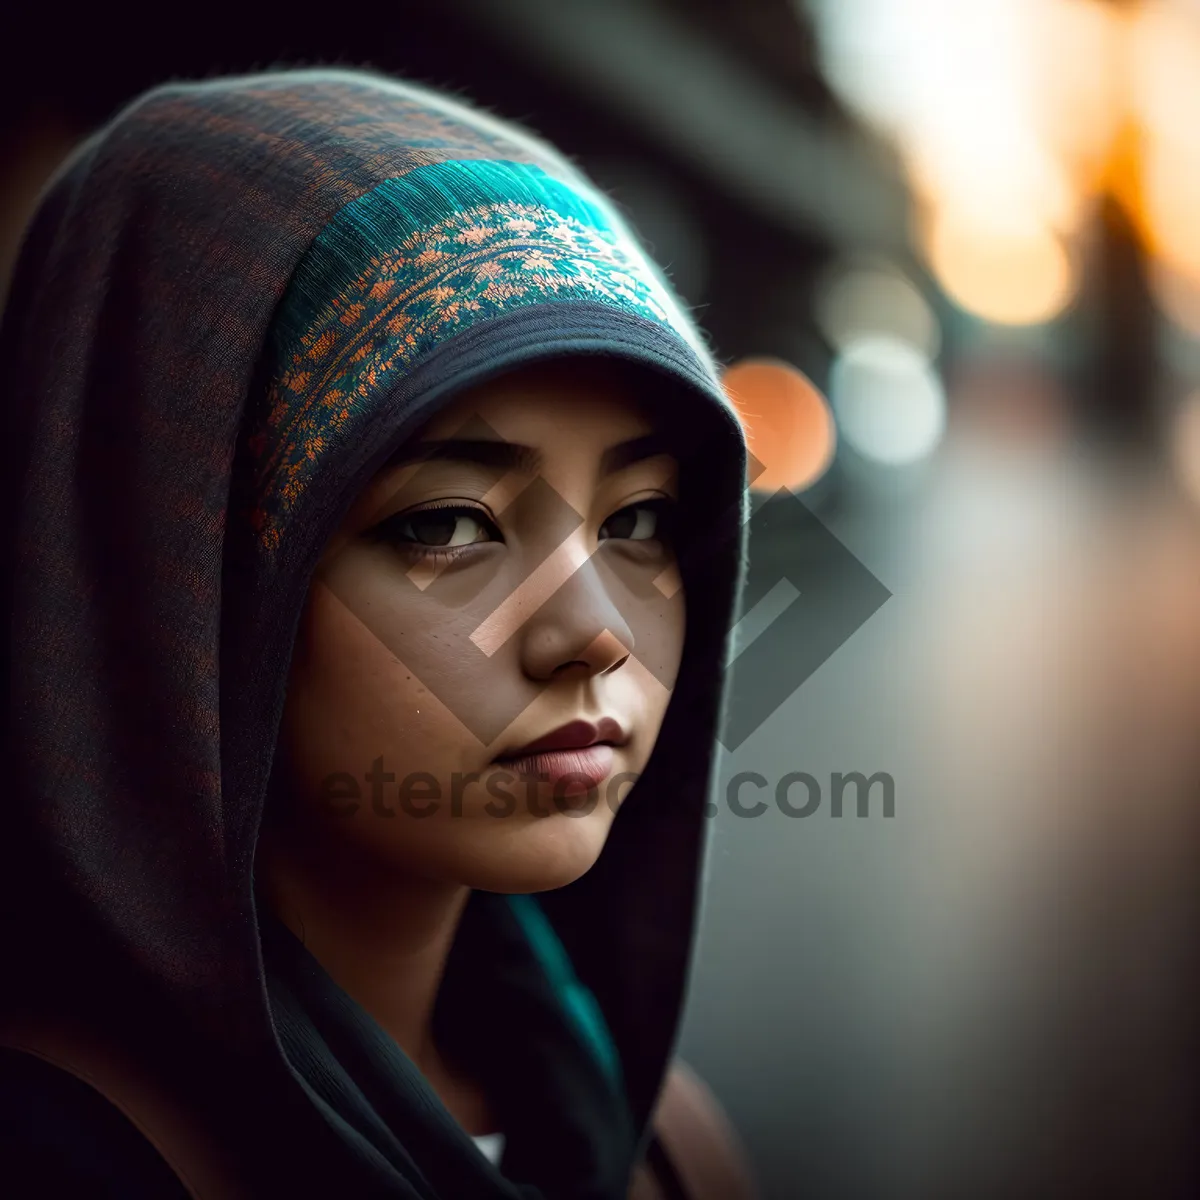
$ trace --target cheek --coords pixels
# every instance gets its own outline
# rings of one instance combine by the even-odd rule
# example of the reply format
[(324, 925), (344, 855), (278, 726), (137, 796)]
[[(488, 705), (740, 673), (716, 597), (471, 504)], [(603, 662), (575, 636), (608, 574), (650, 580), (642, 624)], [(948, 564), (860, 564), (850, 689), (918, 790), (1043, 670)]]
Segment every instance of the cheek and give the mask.
[[(454, 768), (461, 737), (461, 726), (373, 631), (327, 586), (316, 580), (310, 590), (293, 657), (283, 729), (298, 783), (312, 799), (333, 774), (349, 773), (362, 782), (376, 760), (382, 757), (384, 771), (406, 772), (428, 770), (437, 773)], [(410, 631), (415, 639), (429, 633), (416, 626)]]
[(669, 597), (656, 598), (653, 604), (653, 616), (650, 623), (653, 633), (645, 652), (641, 657), (646, 669), (650, 671), (663, 690), (669, 695), (674, 689), (682, 662), (686, 628), (686, 612), (682, 587), (677, 587)]
[(669, 693), (674, 687), (681, 663), (686, 623), (685, 595), (678, 567), (674, 562), (665, 564), (627, 559), (618, 553), (607, 555), (602, 552), (593, 558), (600, 579), (614, 607), (626, 626), (632, 647), (632, 658), (654, 677), (659, 685), (655, 692), (665, 689)]

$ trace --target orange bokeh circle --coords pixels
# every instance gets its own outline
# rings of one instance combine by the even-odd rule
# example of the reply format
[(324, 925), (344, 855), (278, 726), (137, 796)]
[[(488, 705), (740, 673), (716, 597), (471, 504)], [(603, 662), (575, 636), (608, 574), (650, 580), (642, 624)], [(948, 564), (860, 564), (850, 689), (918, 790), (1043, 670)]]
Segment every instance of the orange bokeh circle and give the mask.
[(750, 483), (754, 490), (774, 493), (782, 486), (797, 491), (810, 487), (825, 473), (833, 459), (836, 445), (836, 428), (828, 403), (817, 387), (799, 369), (779, 359), (762, 357), (742, 359), (725, 369), (721, 382), (745, 429), (749, 450), (766, 469)]

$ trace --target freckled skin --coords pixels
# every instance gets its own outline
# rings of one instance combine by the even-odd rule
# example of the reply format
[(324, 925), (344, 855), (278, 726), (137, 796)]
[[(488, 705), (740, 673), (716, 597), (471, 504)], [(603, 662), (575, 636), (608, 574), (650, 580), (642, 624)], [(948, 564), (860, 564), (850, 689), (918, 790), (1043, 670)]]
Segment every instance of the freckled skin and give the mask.
[[(672, 550), (664, 539), (614, 537), (605, 522), (634, 501), (676, 494), (676, 462), (662, 453), (604, 477), (599, 473), (603, 449), (654, 430), (619, 371), (576, 360), (521, 369), (462, 395), (418, 433), (420, 439), (474, 436), (479, 432), (536, 448), (545, 459), (536, 474), (450, 461), (409, 464), (382, 472), (358, 498), (332, 540), (310, 588), (294, 652), (280, 742), (290, 769), (290, 803), (310, 836), (376, 868), (497, 892), (531, 892), (562, 886), (585, 872), (597, 859), (629, 785), (598, 788), (591, 811), (556, 811), (551, 787), (502, 776), (492, 760), (499, 750), (528, 742), (575, 718), (615, 717), (631, 737), (615, 751), (613, 773), (641, 773), (654, 746), (678, 668), (684, 635), (683, 592), (667, 596), (654, 582), (674, 568)], [(434, 502), (486, 506), (503, 541), (489, 537), (456, 560), (432, 566), (408, 549), (362, 537), (382, 519)], [(457, 530), (468, 537), (481, 524), (469, 516)], [(542, 576), (564, 583), (537, 591)], [(437, 796), (436, 812), (417, 816)], [(400, 800), (406, 780), (408, 812)]]

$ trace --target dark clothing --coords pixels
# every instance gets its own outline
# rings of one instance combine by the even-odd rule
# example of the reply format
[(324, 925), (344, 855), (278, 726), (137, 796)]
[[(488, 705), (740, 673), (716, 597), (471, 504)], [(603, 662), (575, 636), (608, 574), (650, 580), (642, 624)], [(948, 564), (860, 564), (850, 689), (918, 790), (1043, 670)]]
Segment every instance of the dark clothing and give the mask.
[(44, 1197), (86, 1197), (90, 1200), (190, 1200), (187, 1190), (148, 1140), (115, 1106), (82, 1080), (30, 1054), (0, 1048), (0, 1173), (5, 1197), (11, 1200), (40, 1200)]

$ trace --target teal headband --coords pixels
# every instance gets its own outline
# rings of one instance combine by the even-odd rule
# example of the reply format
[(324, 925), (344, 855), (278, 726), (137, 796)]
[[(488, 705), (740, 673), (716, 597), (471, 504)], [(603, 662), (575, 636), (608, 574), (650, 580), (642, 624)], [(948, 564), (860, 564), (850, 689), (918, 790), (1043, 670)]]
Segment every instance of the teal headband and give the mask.
[(293, 507), (333, 445), (353, 438), (357, 419), (377, 402), (377, 397), (446, 339), (523, 307), (584, 301), (653, 322), (690, 347), (703, 364), (709, 360), (699, 334), (651, 263), (602, 198), (530, 164), (492, 160), (437, 162), (388, 180), (341, 209), (317, 237), (299, 265), (273, 323), (269, 344), (272, 366), (266, 425), (250, 442), (257, 464), (257, 506), (253, 516), (262, 551), (276, 549)]

